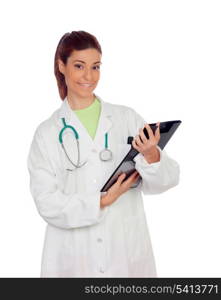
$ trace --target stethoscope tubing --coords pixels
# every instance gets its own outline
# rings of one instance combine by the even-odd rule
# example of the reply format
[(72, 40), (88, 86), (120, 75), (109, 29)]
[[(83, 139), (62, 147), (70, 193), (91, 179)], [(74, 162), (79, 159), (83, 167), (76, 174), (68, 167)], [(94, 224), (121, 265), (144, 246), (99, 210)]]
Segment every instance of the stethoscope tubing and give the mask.
[[(66, 156), (71, 164), (76, 168), (80, 168), (88, 162), (86, 160), (84, 163), (80, 164), (80, 156), (79, 139), (79, 135), (75, 128), (73, 126), (69, 125), (66, 124), (65, 119), (66, 118), (62, 118), (63, 126), (64, 126), (61, 130), (59, 134), (59, 141), (64, 151)], [(65, 130), (68, 129), (68, 128), (72, 130), (75, 136), (75, 138), (77, 143), (77, 147), (78, 155), (77, 164), (73, 163), (67, 152), (63, 143), (63, 139), (62, 136)], [(108, 150), (108, 133), (105, 133), (105, 148), (101, 151), (99, 156), (102, 162), (103, 161), (108, 161), (112, 159), (112, 152), (109, 148)], [(104, 158), (105, 154), (104, 154), (105, 152), (109, 154), (108, 155), (107, 158)], [(103, 158), (102, 156), (103, 154)]]

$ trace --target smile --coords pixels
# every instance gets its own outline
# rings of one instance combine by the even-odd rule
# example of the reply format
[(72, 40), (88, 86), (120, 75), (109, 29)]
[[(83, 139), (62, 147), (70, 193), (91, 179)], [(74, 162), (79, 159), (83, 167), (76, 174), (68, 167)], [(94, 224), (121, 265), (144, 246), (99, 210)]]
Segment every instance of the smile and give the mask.
[(81, 86), (86, 87), (92, 87), (93, 85), (93, 84), (79, 83), (77, 83)]

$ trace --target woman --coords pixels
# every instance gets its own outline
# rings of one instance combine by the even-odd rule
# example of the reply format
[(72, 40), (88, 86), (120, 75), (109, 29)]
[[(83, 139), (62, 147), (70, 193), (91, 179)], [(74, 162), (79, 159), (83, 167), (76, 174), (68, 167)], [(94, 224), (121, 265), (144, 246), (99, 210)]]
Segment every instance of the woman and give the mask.
[[(54, 68), (60, 96), (63, 102), (60, 108), (53, 113), (51, 117), (40, 124), (35, 131), (28, 158), (28, 167), (30, 174), (30, 189), (39, 213), (47, 223), (42, 258), (41, 277), (157, 277), (155, 263), (143, 205), (142, 193), (147, 194), (161, 193), (178, 184), (179, 178), (179, 165), (157, 146), (160, 137), (159, 126), (154, 135), (148, 124), (131, 108), (106, 102), (93, 92), (99, 82), (102, 51), (97, 39), (92, 35), (84, 31), (74, 31), (64, 35), (59, 42), (55, 55)], [(135, 137), (131, 145), (140, 152), (134, 159), (136, 170), (128, 179), (124, 180), (126, 174), (121, 174), (115, 184), (105, 193), (100, 192), (101, 188), (119, 163), (132, 146), (126, 143), (129, 135)], [(151, 138), (146, 139), (142, 130), (145, 125)], [(139, 175), (143, 178), (136, 188), (131, 188), (137, 182)], [(75, 147), (77, 138), (79, 148)]]

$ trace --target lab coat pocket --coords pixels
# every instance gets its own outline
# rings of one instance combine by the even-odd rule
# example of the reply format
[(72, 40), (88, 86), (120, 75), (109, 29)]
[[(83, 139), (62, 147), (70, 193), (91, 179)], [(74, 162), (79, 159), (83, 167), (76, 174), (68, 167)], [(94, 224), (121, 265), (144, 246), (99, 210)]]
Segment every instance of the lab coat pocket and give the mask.
[(127, 256), (129, 262), (138, 260), (142, 257), (148, 254), (148, 248), (150, 245), (149, 236), (145, 219), (145, 216), (139, 215), (138, 216), (134, 216), (126, 217), (124, 220), (124, 226), (125, 240)]
[(76, 193), (76, 175), (74, 174), (75, 170), (72, 171), (70, 170), (65, 169), (64, 171), (63, 180), (63, 193), (67, 195)]
[(61, 178), (61, 179), (60, 183), (62, 187), (62, 191), (67, 195), (72, 194), (77, 192), (76, 187), (77, 187), (77, 183), (78, 169), (75, 168), (71, 163), (67, 157), (62, 149), (60, 149), (60, 159), (59, 174), (59, 178)]
[(145, 214), (142, 213), (136, 216), (131, 216), (124, 219), (125, 242), (128, 267), (128, 271), (129, 277), (156, 277), (156, 267), (149, 233), (146, 222)]

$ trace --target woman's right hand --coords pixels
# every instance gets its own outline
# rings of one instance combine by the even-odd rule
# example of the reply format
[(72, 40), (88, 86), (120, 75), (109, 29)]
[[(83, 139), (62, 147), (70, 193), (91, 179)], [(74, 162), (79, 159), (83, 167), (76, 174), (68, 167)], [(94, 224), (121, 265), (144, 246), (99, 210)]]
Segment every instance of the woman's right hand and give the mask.
[(116, 201), (118, 197), (127, 191), (137, 180), (139, 176), (139, 172), (135, 171), (123, 182), (124, 178), (125, 180), (126, 174), (124, 173), (120, 174), (116, 182), (108, 189), (106, 194), (101, 196), (100, 207), (102, 208), (106, 206), (111, 204)]

